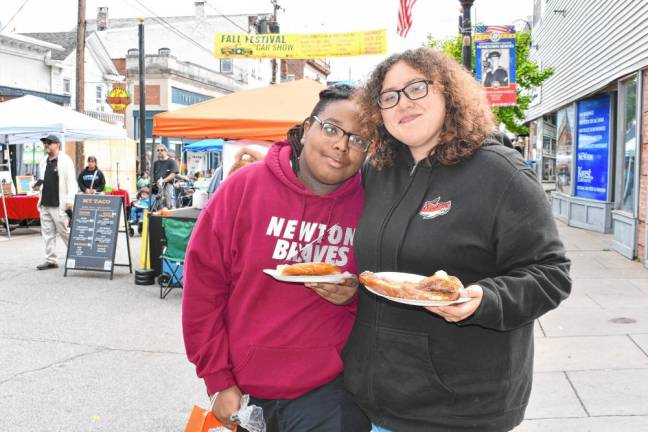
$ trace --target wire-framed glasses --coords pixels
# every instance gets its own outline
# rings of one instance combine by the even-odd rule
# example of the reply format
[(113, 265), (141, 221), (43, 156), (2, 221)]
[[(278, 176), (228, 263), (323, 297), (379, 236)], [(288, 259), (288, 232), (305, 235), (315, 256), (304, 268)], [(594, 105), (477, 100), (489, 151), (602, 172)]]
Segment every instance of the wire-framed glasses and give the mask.
[(429, 86), (433, 82), (430, 80), (419, 80), (411, 83), (399, 90), (390, 90), (383, 92), (378, 96), (377, 101), (381, 109), (387, 109), (395, 107), (399, 102), (401, 93), (411, 100), (415, 100), (423, 98), (428, 95)]
[(321, 132), (323, 137), (332, 144), (334, 144), (338, 142), (346, 136), (348, 137), (348, 143), (350, 147), (358, 151), (365, 152), (367, 151), (371, 143), (371, 141), (358, 135), (350, 133), (335, 124), (323, 121), (317, 116), (310, 117), (319, 123), (321, 127)]

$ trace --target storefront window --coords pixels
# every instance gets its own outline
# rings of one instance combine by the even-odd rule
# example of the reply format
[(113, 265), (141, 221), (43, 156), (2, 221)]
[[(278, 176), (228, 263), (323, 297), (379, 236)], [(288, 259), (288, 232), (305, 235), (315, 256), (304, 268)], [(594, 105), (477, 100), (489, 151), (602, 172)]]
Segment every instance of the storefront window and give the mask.
[(543, 116), (542, 145), (542, 182), (556, 182), (556, 176), (556, 113), (551, 113)]
[(570, 106), (557, 112), (557, 137), (556, 160), (556, 189), (561, 192), (568, 194), (571, 192), (571, 176), (572, 158), (574, 134), (575, 127), (574, 110), (574, 106)]
[(622, 192), (620, 199), (619, 208), (625, 211), (634, 212), (635, 194), (636, 185), (635, 176), (635, 172), (637, 149), (637, 80), (636, 77), (623, 83), (623, 107), (622, 134), (623, 156), (621, 178), (622, 184), (621, 188)]

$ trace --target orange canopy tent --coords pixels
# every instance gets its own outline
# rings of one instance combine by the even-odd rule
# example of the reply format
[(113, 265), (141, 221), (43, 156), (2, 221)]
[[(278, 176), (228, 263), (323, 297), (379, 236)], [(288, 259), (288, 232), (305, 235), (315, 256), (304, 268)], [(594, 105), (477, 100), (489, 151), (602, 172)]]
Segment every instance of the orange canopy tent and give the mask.
[(308, 116), (319, 99), (318, 94), (326, 86), (309, 79), (303, 79), (264, 87), (241, 91), (193, 105), (177, 110), (158, 114), (153, 117), (153, 135), (160, 136), (196, 139), (212, 138), (249, 139), (273, 141), (285, 139), (287, 131), (293, 126), (300, 123)]

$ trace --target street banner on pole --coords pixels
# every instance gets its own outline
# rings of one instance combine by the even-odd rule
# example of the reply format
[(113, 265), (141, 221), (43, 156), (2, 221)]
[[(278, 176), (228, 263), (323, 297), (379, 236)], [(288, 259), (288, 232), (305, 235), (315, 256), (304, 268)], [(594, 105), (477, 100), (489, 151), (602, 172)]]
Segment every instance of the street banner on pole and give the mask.
[(386, 30), (382, 29), (361, 32), (324, 33), (312, 34), (256, 34), (234, 33), (215, 33), (214, 56), (221, 58), (265, 58), (288, 59), (311, 59), (333, 57), (385, 54), (387, 50)]
[(476, 64), (476, 77), (485, 90), (490, 106), (511, 106), (516, 105), (516, 54), (515, 50), (516, 38), (514, 26), (510, 25), (494, 26), (477, 25), (475, 30)]

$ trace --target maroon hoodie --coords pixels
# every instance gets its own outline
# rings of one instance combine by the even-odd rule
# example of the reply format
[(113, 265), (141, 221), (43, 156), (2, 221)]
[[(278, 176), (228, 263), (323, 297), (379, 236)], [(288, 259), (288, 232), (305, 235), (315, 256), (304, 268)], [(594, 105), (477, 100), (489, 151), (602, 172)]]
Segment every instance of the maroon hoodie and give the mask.
[(242, 168), (224, 182), (203, 211), (193, 232), (186, 255), (182, 312), (184, 341), (189, 360), (196, 365), (197, 375), (203, 378), (210, 394), (236, 384), (244, 392), (261, 399), (294, 399), (334, 379), (343, 369), (340, 353), (347, 340), (355, 317), (356, 298), (350, 305), (333, 305), (302, 284), (280, 282), (263, 273), (262, 269), (274, 269), (277, 265), (298, 260), (296, 251), (324, 233), (321, 240), (304, 249), (312, 256), (305, 261), (323, 261), (336, 264), (346, 271), (358, 273), (351, 243), (363, 204), (364, 196), (359, 174), (354, 175), (333, 192), (324, 196), (315, 195), (300, 182), (290, 166), (291, 147), (285, 141), (272, 145), (264, 161)]

